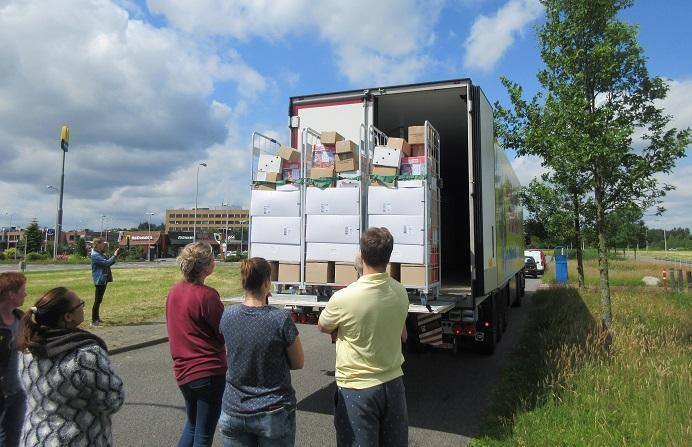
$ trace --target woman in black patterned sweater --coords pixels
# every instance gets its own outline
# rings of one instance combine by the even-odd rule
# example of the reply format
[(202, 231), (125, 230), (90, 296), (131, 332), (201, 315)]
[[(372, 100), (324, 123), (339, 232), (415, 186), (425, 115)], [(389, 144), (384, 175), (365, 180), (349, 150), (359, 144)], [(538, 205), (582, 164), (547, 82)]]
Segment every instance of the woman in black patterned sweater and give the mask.
[(21, 379), (27, 394), (28, 409), (23, 428), (21, 446), (112, 446), (111, 415), (119, 410), (124, 400), (123, 383), (111, 367), (105, 343), (97, 336), (78, 328), (84, 319), (84, 302), (72, 291), (62, 286), (51, 290), (38, 300), (22, 318), (18, 346), (23, 352), (20, 358)]

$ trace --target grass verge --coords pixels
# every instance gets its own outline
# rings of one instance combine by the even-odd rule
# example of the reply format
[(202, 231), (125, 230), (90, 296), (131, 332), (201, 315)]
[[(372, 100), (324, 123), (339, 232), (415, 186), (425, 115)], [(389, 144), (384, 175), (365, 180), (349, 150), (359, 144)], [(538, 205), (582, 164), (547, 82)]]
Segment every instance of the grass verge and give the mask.
[[(641, 262), (639, 261), (616, 259), (610, 259), (608, 263), (609, 265), (609, 278), (611, 286), (643, 286), (642, 278), (646, 276), (652, 276), (660, 279), (662, 270), (671, 268), (664, 263)], [(585, 282), (587, 286), (597, 286), (599, 283), (598, 259), (586, 259), (584, 263)], [(576, 260), (569, 259), (568, 262), (568, 284), (577, 284), (577, 264)], [(546, 272), (542, 279), (544, 283), (555, 284), (554, 263), (550, 263), (551, 270)]]
[[(114, 282), (109, 284), (101, 309), (101, 314), (106, 323), (119, 324), (140, 322), (163, 317), (165, 312), (165, 302), (168, 291), (173, 284), (181, 278), (179, 270), (173, 266), (156, 268), (126, 268), (113, 270)], [(44, 293), (53, 287), (62, 286), (70, 288), (86, 301), (85, 312), (85, 320), (90, 321), (90, 311), (94, 298), (94, 287), (92, 282), (90, 269), (27, 272), (27, 297), (23, 308), (28, 308)], [(222, 297), (235, 296), (241, 293), (238, 265), (218, 263), (213, 274), (206, 279), (206, 284), (217, 289)]]
[(688, 296), (686, 305), (671, 300), (671, 294), (646, 292), (639, 288), (624, 288), (613, 292), (614, 325), (612, 343), (607, 343), (599, 323), (600, 303), (597, 291), (580, 292), (573, 288), (554, 288), (537, 292), (532, 299), (527, 329), (519, 341), (496, 392), (479, 438), (473, 442), (473, 446), (612, 445), (692, 445), (692, 314)]

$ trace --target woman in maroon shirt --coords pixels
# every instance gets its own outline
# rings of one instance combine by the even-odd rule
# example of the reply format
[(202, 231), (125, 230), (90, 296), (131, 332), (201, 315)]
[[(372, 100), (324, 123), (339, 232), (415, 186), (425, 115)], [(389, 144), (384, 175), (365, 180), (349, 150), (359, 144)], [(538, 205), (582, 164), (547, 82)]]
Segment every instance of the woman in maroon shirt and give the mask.
[(225, 381), (226, 361), (224, 339), (219, 330), (219, 324), (224, 308), (217, 290), (204, 285), (204, 280), (213, 272), (215, 264), (211, 246), (204, 242), (196, 242), (185, 247), (177, 259), (184, 278), (170, 289), (166, 303), (166, 318), (170, 349), (173, 360), (175, 377), (186, 403), (187, 420), (179, 441), (178, 446), (211, 446), (220, 412)]

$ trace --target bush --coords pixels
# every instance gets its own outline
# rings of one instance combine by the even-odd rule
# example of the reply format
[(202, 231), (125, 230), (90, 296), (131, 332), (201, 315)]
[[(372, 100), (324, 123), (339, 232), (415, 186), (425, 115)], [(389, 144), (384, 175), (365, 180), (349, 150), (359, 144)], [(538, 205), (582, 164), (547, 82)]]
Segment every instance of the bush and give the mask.
[(27, 254), (26, 259), (27, 260), (31, 261), (38, 260), (45, 260), (49, 258), (48, 254), (46, 253), (45, 253), (32, 252)]
[(13, 259), (17, 256), (17, 252), (16, 248), (12, 247), (5, 250), (3, 253), (5, 255), (5, 259), (9, 259), (7, 260)]

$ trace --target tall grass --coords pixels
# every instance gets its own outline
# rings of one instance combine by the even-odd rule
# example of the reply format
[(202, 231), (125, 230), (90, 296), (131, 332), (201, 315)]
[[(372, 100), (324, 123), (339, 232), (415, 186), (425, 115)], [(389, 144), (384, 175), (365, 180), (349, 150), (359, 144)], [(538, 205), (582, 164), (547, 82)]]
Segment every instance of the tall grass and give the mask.
[[(618, 259), (612, 259), (608, 261), (609, 267), (609, 273), (610, 285), (615, 286), (643, 286), (642, 278), (649, 276), (655, 277), (660, 279), (662, 270), (669, 268), (665, 263), (646, 262)], [(586, 285), (595, 286), (599, 284), (599, 268), (597, 259), (588, 259), (584, 261), (584, 272)], [(568, 284), (577, 284), (577, 264), (576, 260), (568, 259)], [(552, 270), (544, 275), (543, 282), (551, 284), (555, 284), (555, 276)], [(551, 267), (554, 268), (554, 263), (550, 263)]]
[[(101, 307), (101, 315), (107, 324), (135, 323), (163, 317), (165, 310), (165, 302), (168, 291), (173, 284), (182, 277), (175, 266), (155, 268), (125, 268), (113, 270), (114, 282), (108, 285), (104, 301)], [(90, 270), (76, 270), (27, 272), (27, 298), (23, 307), (28, 308), (44, 293), (53, 287), (62, 286), (70, 288), (86, 301), (85, 318), (90, 320), (90, 311), (94, 298), (94, 289)], [(206, 279), (206, 284), (217, 289), (222, 297), (238, 295), (241, 291), (238, 266), (219, 262), (213, 274)]]
[(512, 355), (511, 363), (496, 393), (481, 436), (473, 445), (492, 446), (538, 445), (642, 445), (663, 446), (692, 445), (692, 311), (689, 306), (675, 305), (663, 291), (645, 292), (637, 288), (624, 288), (613, 292), (614, 319), (611, 339), (605, 336), (598, 321), (600, 307), (598, 294), (594, 291), (579, 292), (572, 288), (554, 288), (537, 292), (532, 299), (528, 326)]

